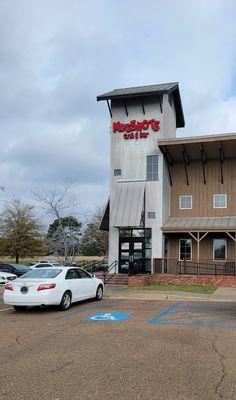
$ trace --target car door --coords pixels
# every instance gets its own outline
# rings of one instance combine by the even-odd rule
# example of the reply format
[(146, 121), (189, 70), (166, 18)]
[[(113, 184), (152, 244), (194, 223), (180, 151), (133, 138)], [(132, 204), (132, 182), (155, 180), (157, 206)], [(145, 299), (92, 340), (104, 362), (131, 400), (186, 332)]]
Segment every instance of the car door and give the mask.
[(66, 289), (71, 291), (72, 295), (72, 302), (73, 302), (85, 299), (86, 297), (86, 295), (84, 291), (84, 287), (82, 283), (82, 281), (75, 268), (69, 268), (67, 272), (65, 277), (66, 283)]
[(84, 298), (90, 298), (95, 297), (96, 293), (96, 287), (94, 280), (91, 275), (84, 270), (82, 269), (77, 269), (77, 274), (80, 276), (81, 282), (83, 286), (83, 291), (86, 297)]

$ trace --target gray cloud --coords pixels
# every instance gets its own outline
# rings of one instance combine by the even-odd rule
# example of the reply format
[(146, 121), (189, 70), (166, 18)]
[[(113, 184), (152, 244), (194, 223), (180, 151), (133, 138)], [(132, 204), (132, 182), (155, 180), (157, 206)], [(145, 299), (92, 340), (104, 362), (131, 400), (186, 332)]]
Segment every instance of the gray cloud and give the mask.
[(66, 178), (75, 182), (75, 189), (86, 208), (106, 201), (108, 190), (109, 158), (109, 117), (105, 104), (96, 103), (96, 95), (114, 88), (179, 80), (186, 119), (186, 128), (179, 131), (179, 135), (190, 135), (236, 131), (235, 109), (236, 105), (235, 56), (236, 15), (234, 0), (189, 1), (139, 0), (121, 1), (100, 0), (76, 1), (57, 0), (34, 2), (27, 0), (2, 0), (0, 10), (0, 119), (1, 145), (0, 158), (1, 182), (7, 189), (2, 197), (20, 196), (29, 199), (31, 191), (41, 183), (48, 188), (62, 184)]

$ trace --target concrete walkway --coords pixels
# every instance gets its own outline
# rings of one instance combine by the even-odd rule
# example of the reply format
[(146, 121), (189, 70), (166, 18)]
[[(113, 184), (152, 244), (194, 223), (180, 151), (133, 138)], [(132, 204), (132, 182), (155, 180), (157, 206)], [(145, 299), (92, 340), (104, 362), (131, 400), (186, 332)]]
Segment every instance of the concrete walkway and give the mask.
[(133, 299), (158, 300), (174, 300), (197, 301), (220, 302), (236, 302), (236, 288), (229, 288), (221, 287), (217, 288), (215, 292), (211, 294), (193, 293), (189, 292), (171, 291), (132, 290), (128, 290), (123, 287), (119, 287), (109, 285), (105, 287), (105, 297), (108, 298)]

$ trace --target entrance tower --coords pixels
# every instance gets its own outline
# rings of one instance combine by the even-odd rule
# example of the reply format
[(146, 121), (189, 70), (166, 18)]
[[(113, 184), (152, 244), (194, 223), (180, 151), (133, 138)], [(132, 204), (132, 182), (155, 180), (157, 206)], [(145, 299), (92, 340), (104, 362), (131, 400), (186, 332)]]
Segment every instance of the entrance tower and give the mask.
[(109, 264), (117, 260), (119, 264), (119, 273), (137, 273), (152, 272), (153, 264), (153, 258), (164, 257), (164, 241), (161, 228), (169, 216), (169, 192), (168, 169), (165, 163), (164, 149), (160, 151), (157, 144), (159, 139), (176, 138), (176, 129), (184, 126), (184, 119), (178, 83), (172, 83), (119, 89), (97, 96), (97, 101), (106, 100), (111, 119), (110, 136), (110, 199), (100, 228), (109, 230)]

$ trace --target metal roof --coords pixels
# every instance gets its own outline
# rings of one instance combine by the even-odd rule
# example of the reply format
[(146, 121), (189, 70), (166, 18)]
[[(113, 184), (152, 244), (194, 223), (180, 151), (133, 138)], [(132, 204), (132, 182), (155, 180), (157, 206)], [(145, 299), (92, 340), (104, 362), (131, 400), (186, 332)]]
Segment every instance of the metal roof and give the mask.
[(206, 231), (236, 231), (236, 216), (226, 216), (224, 217), (169, 217), (168, 219), (162, 228), (163, 232), (171, 232)]
[(176, 127), (184, 127), (185, 125), (184, 117), (178, 82), (172, 82), (170, 83), (158, 84), (152, 85), (133, 87), (127, 88), (115, 89), (111, 91), (98, 96), (97, 97), (97, 101), (108, 100), (114, 100), (132, 98), (137, 97), (141, 97), (166, 94), (172, 93), (175, 106), (176, 114)]

